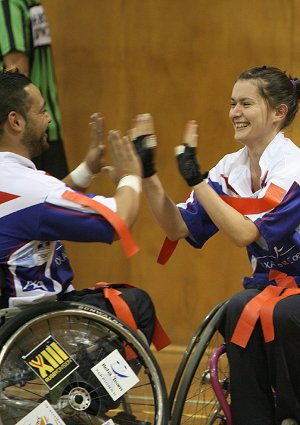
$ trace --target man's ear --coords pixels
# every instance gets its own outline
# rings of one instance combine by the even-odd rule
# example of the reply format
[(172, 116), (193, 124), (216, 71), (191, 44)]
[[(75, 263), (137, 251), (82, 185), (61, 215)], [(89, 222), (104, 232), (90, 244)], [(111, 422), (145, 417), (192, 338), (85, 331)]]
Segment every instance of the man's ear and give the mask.
[(279, 120), (283, 120), (286, 116), (288, 112), (288, 106), (285, 104), (281, 104), (276, 108), (275, 117)]
[(7, 119), (10, 129), (18, 133), (22, 131), (23, 131), (25, 124), (25, 120), (23, 116), (15, 111), (11, 111), (8, 115)]

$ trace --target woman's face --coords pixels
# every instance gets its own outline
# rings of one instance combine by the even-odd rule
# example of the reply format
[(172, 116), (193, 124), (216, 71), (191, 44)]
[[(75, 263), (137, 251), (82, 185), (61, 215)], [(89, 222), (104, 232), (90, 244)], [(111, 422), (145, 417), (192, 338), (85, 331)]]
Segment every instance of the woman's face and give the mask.
[(278, 131), (278, 122), (276, 119), (276, 110), (269, 106), (260, 94), (255, 80), (238, 80), (235, 84), (233, 88), (231, 100), (231, 107), (229, 113), (229, 117), (233, 124), (235, 132), (234, 136), (236, 140), (248, 146), (253, 146), (259, 144), (264, 145), (272, 140)]

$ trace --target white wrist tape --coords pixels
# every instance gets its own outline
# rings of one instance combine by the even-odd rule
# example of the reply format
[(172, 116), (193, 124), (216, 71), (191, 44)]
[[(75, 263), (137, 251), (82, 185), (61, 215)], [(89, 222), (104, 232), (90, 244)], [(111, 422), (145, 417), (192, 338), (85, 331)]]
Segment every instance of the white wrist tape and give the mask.
[(133, 190), (139, 194), (141, 191), (141, 177), (140, 177), (136, 175), (127, 175), (123, 177), (122, 177), (119, 182), (117, 186), (117, 189), (122, 188), (120, 187), (128, 186), (132, 188)]
[(93, 175), (85, 162), (83, 162), (76, 168), (70, 173), (70, 176), (75, 185), (76, 185), (83, 188), (87, 188), (90, 184), (93, 178), (94, 178), (94, 173)]

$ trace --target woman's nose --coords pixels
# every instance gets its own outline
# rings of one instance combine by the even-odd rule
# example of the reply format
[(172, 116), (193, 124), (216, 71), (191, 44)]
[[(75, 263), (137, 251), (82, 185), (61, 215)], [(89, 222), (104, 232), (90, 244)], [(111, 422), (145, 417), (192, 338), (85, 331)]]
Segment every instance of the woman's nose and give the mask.
[(237, 105), (232, 106), (231, 110), (231, 114), (234, 116), (237, 116), (241, 114), (241, 109), (240, 105), (236, 104)]

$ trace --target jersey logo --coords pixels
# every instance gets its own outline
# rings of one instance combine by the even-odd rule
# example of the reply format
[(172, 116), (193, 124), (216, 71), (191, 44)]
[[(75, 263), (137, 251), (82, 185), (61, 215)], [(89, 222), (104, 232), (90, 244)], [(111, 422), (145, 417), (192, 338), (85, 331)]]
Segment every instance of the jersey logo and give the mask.
[(27, 282), (23, 288), (23, 290), (24, 292), (37, 290), (39, 289), (45, 291), (47, 291), (47, 287), (45, 285), (43, 281), (39, 281), (35, 280), (37, 281), (27, 281)]

